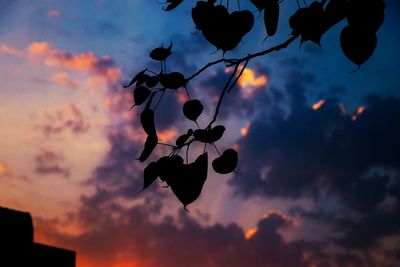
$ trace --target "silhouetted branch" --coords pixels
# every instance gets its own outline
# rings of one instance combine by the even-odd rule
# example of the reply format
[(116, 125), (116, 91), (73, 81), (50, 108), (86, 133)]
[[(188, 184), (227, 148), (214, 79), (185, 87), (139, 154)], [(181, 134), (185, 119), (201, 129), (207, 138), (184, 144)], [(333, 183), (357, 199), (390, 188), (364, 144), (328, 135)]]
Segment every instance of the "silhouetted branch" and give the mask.
[(222, 58), (207, 64), (192, 75), (187, 78), (185, 82), (188, 82), (197, 76), (210, 67), (223, 62), (228, 64), (228, 66), (231, 66), (239, 64), (243, 62), (249, 61), (250, 59), (268, 54), (272, 52), (281, 50), (281, 49), (285, 48), (291, 43), (299, 37), (299, 35), (297, 34), (292, 36), (284, 42), (278, 45), (268, 49), (258, 52), (254, 54), (248, 54), (247, 56), (237, 59), (230, 59)]
[[(217, 104), (215, 112), (213, 118), (210, 122), (208, 126), (205, 128), (210, 128), (214, 122), (215, 122), (218, 115), (223, 98), (229, 87), (233, 78), (236, 74), (239, 66), (239, 62), (238, 64), (236, 64), (234, 69), (231, 75), (227, 81), (222, 91)], [(243, 73), (242, 71), (240, 75)]]

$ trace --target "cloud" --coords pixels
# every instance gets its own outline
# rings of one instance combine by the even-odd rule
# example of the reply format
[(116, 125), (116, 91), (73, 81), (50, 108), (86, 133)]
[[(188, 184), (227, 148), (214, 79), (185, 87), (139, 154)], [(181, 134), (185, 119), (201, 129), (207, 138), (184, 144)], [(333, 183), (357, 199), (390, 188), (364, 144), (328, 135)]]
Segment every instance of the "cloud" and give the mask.
[(39, 119), (40, 121), (35, 123), (34, 128), (42, 131), (45, 136), (50, 137), (55, 135), (60, 134), (68, 130), (75, 134), (83, 134), (88, 132), (90, 128), (90, 124), (84, 115), (78, 107), (72, 103), (69, 103), (63, 108), (51, 111), (45, 109), (39, 113)]
[(52, 10), (49, 10), (47, 14), (49, 18), (50, 17), (51, 18), (58, 17), (62, 14), (61, 13), (60, 11), (55, 9), (50, 9)]
[(1, 54), (5, 54), (18, 57), (22, 57), (23, 56), (23, 52), (16, 48), (9, 46), (5, 44), (0, 44), (0, 52)]
[[(227, 119), (231, 116), (248, 119), (252, 117), (260, 108), (263, 108), (267, 105), (274, 103), (276, 99), (280, 98), (280, 93), (273, 87), (268, 87), (268, 81), (269, 69), (267, 68), (256, 65), (245, 70), (244, 74), (230, 93), (226, 95), (218, 118), (221, 120)], [(196, 90), (195, 93), (200, 97), (205, 95), (206, 98), (209, 102), (208, 108), (210, 112), (214, 111), (216, 103), (222, 89), (227, 81), (232, 70), (229, 68), (224, 69), (219, 68), (214, 72), (209, 74), (205, 79), (200, 81), (198, 88), (202, 88), (200, 90)], [(213, 102), (208, 100), (213, 98)]]
[(66, 164), (64, 163), (65, 159), (64, 156), (61, 154), (45, 148), (41, 148), (34, 158), (36, 166), (34, 171), (40, 175), (45, 175), (54, 174), (61, 175), (67, 177), (69, 177), (70, 173), (70, 171), (69, 167), (63, 166)]
[[(394, 223), (400, 220), (399, 206), (400, 158), (398, 152), (400, 148), (400, 127), (396, 122), (400, 120), (400, 98), (371, 96), (365, 98), (363, 107), (357, 109), (352, 113), (346, 113), (342, 104), (337, 98), (327, 98), (310, 105), (306, 100), (306, 87), (315, 82), (313, 78), (299, 71), (293, 71), (290, 75), (285, 88), (289, 108), (284, 109), (284, 105), (275, 105), (269, 108), (269, 115), (265, 117), (265, 113), (254, 118), (247, 130), (247, 134), (242, 136), (238, 143), (240, 147), (238, 172), (230, 182), (238, 194), (248, 197), (257, 196), (292, 199), (309, 198), (316, 203), (314, 209), (296, 214), (308, 220), (333, 227), (329, 244), (352, 250), (381, 251), (386, 246), (382, 244), (382, 239), (400, 234)], [(368, 259), (361, 256), (363, 262)]]
[(46, 42), (33, 42), (28, 46), (27, 50), (29, 54), (30, 55), (35, 56), (39, 56), (46, 55), (50, 50), (51, 49), (49, 44)]
[[(257, 225), (258, 231), (250, 238), (246, 240), (244, 231), (237, 224), (201, 226), (183, 212), (175, 220), (170, 217), (166, 217), (157, 223), (150, 220), (153, 213), (151, 205), (143, 205), (128, 209), (123, 209), (119, 206), (109, 203), (110, 195), (99, 191), (95, 197), (88, 199), (84, 199), (85, 211), (82, 217), (87, 225), (92, 225), (93, 229), (73, 238), (57, 234), (52, 237), (67, 246), (79, 250), (82, 256), (93, 259), (91, 266), (113, 266), (118, 263), (136, 263), (142, 266), (180, 267), (189, 266), (197, 267), (212, 266), (220, 266), (241, 267), (246, 265), (250, 266), (293, 267), (291, 266), (306, 267), (311, 266), (313, 253), (319, 251), (317, 247), (318, 243), (301, 241), (286, 242), (279, 232), (284, 228), (293, 227), (287, 217), (278, 212), (272, 212), (261, 218)], [(311, 256), (305, 258), (306, 254)]]
[(6, 172), (7, 170), (4, 164), (0, 162), (0, 175)]
[(65, 72), (58, 72), (54, 74), (53, 74), (51, 78), (51, 81), (58, 85), (65, 86), (70, 88), (75, 89), (78, 87), (77, 83), (72, 79), (71, 78), (69, 74)]
[(110, 56), (97, 57), (93, 52), (87, 52), (74, 54), (53, 48), (48, 42), (32, 42), (27, 49), (29, 55), (35, 58), (39, 58), (43, 59), (46, 66), (52, 68), (60, 68), (66, 70), (71, 70), (93, 75), (92, 80), (98, 82), (96, 79), (100, 78), (111, 84), (119, 81), (121, 74), (121, 69), (115, 65)]

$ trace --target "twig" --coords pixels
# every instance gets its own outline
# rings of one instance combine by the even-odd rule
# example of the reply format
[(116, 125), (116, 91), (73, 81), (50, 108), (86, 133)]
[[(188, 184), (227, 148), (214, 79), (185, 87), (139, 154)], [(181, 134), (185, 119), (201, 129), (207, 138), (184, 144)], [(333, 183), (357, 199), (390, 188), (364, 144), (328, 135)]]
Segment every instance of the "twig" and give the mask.
[(188, 82), (197, 76), (210, 67), (217, 64), (222, 63), (228, 63), (230, 67), (231, 66), (236, 65), (249, 60), (253, 58), (265, 55), (275, 51), (278, 51), (286, 47), (299, 37), (297, 34), (292, 36), (284, 42), (271, 48), (252, 54), (248, 54), (247, 56), (237, 59), (230, 59), (222, 58), (207, 64), (192, 75), (186, 79), (186, 82)]
[(235, 80), (231, 85), (227, 91), (227, 93), (231, 93), (230, 92), (238, 81), (239, 79), (242, 75), (249, 61), (250, 60), (246, 60), (246, 61), (242, 68), (237, 76)]
[(188, 82), (203, 72), (203, 71), (212, 66), (226, 61), (224, 60), (226, 59), (222, 58), (221, 59), (211, 62), (207, 64), (203, 67), (200, 69), (195, 73), (188, 78), (187, 77), (186, 82)]
[(214, 122), (215, 122), (218, 115), (223, 98), (229, 87), (234, 76), (235, 76), (239, 66), (239, 63), (237, 63), (234, 68), (233, 72), (226, 83), (222, 91), (218, 101), (214, 115), (211, 121), (207, 127), (205, 128), (210, 128)]

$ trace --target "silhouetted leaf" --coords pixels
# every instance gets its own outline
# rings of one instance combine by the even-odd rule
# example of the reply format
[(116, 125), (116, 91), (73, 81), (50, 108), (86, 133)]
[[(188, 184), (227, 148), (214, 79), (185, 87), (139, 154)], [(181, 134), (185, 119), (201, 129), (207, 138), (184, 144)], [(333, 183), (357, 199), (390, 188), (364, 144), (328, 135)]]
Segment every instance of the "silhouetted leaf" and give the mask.
[(156, 135), (156, 132), (154, 120), (154, 111), (146, 108), (142, 111), (140, 119), (143, 128), (147, 135)]
[(172, 43), (170, 43), (169, 47), (165, 48), (164, 47), (160, 47), (153, 49), (150, 53), (150, 57), (155, 60), (160, 61), (164, 61), (172, 54), (171, 49), (172, 51)]
[(139, 86), (134, 89), (134, 93), (133, 93), (135, 105), (140, 105), (146, 101), (150, 95), (152, 91), (145, 86)]
[(192, 19), (197, 29), (201, 30), (207, 27), (207, 17), (210, 13), (210, 11), (213, 7), (213, 4), (208, 3), (204, 1), (199, 1), (195, 4), (197, 5), (192, 9)]
[(213, 143), (217, 141), (222, 137), (225, 130), (225, 127), (221, 125), (218, 125), (213, 128), (209, 129), (198, 129), (193, 132), (193, 135), (196, 140), (200, 142), (207, 143)]
[(145, 83), (147, 87), (152, 88), (156, 86), (159, 82), (160, 78), (160, 75), (156, 75), (152, 76), (149, 76), (146, 81)]
[(199, 100), (195, 99), (185, 102), (185, 103), (183, 106), (183, 113), (188, 120), (196, 121), (197, 119), (201, 114), (204, 108), (202, 104)]
[(225, 52), (234, 49), (240, 42), (245, 34), (247, 34), (252, 29), (254, 22), (254, 16), (249, 10), (236, 11), (230, 14), (225, 6), (221, 5), (214, 6), (213, 4), (202, 1), (198, 1), (192, 11), (192, 17), (197, 29), (201, 30), (205, 38), (218, 49), (222, 50)]
[(225, 128), (223, 125), (218, 125), (216, 126), (210, 130), (209, 129), (210, 137), (210, 143), (213, 143), (217, 141), (222, 138), (223, 134), (224, 134)]
[(276, 3), (271, 4), (266, 7), (264, 11), (264, 22), (267, 34), (269, 35), (267, 36), (273, 36), (276, 32), (278, 27), (279, 17), (279, 5), (276, 0)]
[(166, 7), (162, 9), (165, 11), (170, 11), (174, 9), (178, 6), (184, 1), (182, 0), (167, 0), (166, 4), (167, 3), (171, 3)]
[(265, 4), (266, 0), (250, 0), (250, 1), (260, 12), (265, 8)]
[(169, 180), (169, 184), (173, 192), (186, 209), (186, 206), (193, 202), (200, 196), (204, 183), (207, 179), (208, 165), (208, 156), (206, 152), (197, 158), (193, 163), (187, 164), (183, 164), (180, 169), (176, 171), (176, 176)]
[(341, 31), (340, 42), (342, 50), (347, 58), (360, 67), (364, 63), (370, 58), (374, 51), (376, 47), (377, 41), (376, 33), (372, 31), (367, 31), (349, 26), (347, 26)]
[(323, 34), (327, 31), (328, 27), (328, 23), (326, 14), (320, 2), (314, 1), (309, 7), (303, 8), (298, 9), (295, 14), (290, 17), (289, 21), (289, 25), (293, 30), (292, 34), (301, 34), (301, 42), (310, 41), (314, 42), (315, 44), (320, 45), (320, 41)]
[(157, 162), (159, 169), (159, 176), (161, 180), (166, 182), (168, 184), (176, 175), (177, 171), (179, 171), (184, 162), (183, 158), (178, 155), (173, 155), (171, 156), (165, 156), (160, 158)]
[(207, 143), (209, 143), (210, 139), (210, 135), (208, 130), (202, 129), (198, 129), (194, 131), (193, 135), (196, 140), (200, 142)]
[(147, 69), (144, 70), (136, 74), (128, 84), (123, 86), (125, 88), (129, 87), (131, 86), (139, 80), (142, 81), (144, 76), (146, 76), (145, 71), (146, 73)]
[(176, 146), (178, 147), (182, 147), (190, 137), (190, 135), (186, 134), (184, 134), (180, 136), (176, 139)]
[(354, 28), (359, 28), (369, 32), (376, 32), (381, 26), (384, 20), (384, 13), (386, 6), (384, 0), (353, 0), (348, 2), (347, 15), (347, 19), (350, 26)]
[(147, 188), (156, 180), (159, 175), (159, 170), (157, 162), (151, 162), (144, 170), (144, 175), (143, 190)]
[(336, 24), (342, 20), (346, 17), (347, 11), (348, 0), (330, 0), (327, 4), (325, 10), (328, 25), (331, 27)]
[(228, 149), (224, 151), (222, 155), (214, 160), (213, 159), (212, 165), (215, 172), (222, 174), (227, 174), (231, 172), (236, 168), (238, 161), (238, 156), (237, 152), (233, 149)]
[(144, 147), (144, 149), (138, 159), (140, 162), (144, 162), (151, 154), (154, 149), (157, 145), (158, 144), (158, 140), (157, 135), (150, 135), (148, 136), (147, 136)]
[(171, 72), (173, 73), (165, 74), (161, 74), (160, 77), (160, 82), (163, 87), (176, 90), (177, 89), (185, 85), (186, 83), (185, 79), (183, 74), (179, 72)]

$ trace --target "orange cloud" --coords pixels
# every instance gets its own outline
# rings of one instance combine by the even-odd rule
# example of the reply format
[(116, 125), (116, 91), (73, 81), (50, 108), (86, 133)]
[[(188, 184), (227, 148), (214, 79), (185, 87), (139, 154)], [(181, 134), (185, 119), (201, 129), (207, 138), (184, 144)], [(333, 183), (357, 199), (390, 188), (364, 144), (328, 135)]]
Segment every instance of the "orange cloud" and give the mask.
[(0, 44), (0, 53), (14, 56), (18, 57), (22, 57), (23, 55), (23, 53), (19, 50), (18, 49), (4, 44)]
[(78, 87), (76, 82), (73, 81), (70, 77), (68, 73), (64, 72), (57, 72), (59, 73), (55, 73), (51, 78), (51, 82), (52, 81), (57, 84), (60, 85), (72, 88), (74, 88), (74, 89)]
[(35, 56), (41, 56), (47, 54), (50, 50), (50, 45), (46, 42), (35, 42), (31, 44), (30, 44), (27, 49), (29, 54)]
[(91, 81), (94, 80), (96, 84), (100, 84), (99, 79), (102, 79), (101, 83), (108, 82), (115, 82), (119, 80), (122, 72), (120, 68), (115, 66), (111, 57), (107, 55), (100, 58), (95, 55), (91, 52), (87, 52), (75, 54), (75, 55), (68, 52), (62, 51), (52, 47), (48, 42), (34, 42), (28, 46), (27, 50), (29, 55), (35, 57), (40, 57), (44, 58), (44, 64), (49, 67), (54, 68), (59, 68), (89, 73), (95, 77), (91, 77)]
[(257, 227), (253, 227), (253, 228), (248, 229), (245, 234), (245, 237), (246, 239), (250, 239), (257, 233), (258, 229)]
[[(287, 224), (287, 226), (293, 226), (295, 225), (295, 221), (290, 217), (282, 212), (277, 210), (271, 210), (267, 212), (260, 217), (259, 221), (265, 220), (271, 217), (278, 217), (283, 219)], [(249, 229), (245, 232), (245, 237), (246, 239), (250, 239), (257, 234), (258, 231), (258, 227), (256, 226)]]
[(249, 129), (251, 125), (249, 121), (242, 129), (241, 127), (240, 134), (243, 138), (244, 137), (248, 135)]
[(122, 71), (118, 68), (112, 66), (112, 61), (109, 56), (105, 56), (99, 59), (91, 52), (82, 53), (75, 55), (61, 51), (53, 50), (50, 56), (45, 60), (45, 64), (50, 67), (60, 67), (73, 70), (84, 71), (103, 77), (112, 82), (116, 82), (120, 77)]
[[(257, 75), (257, 73), (253, 70), (247, 67), (246, 67), (241, 76), (238, 80), (239, 85), (242, 90), (242, 94), (244, 98), (250, 97), (254, 92), (263, 87), (268, 83), (268, 79), (266, 75)], [(226, 73), (230, 73), (234, 70), (231, 68), (226, 68), (225, 71)], [(242, 71), (243, 67), (244, 66), (240, 66), (238, 69), (237, 74), (238, 74)]]
[(318, 102), (313, 105), (312, 104), (312, 109), (314, 110), (318, 110), (324, 103), (325, 105), (325, 100), (319, 100)]
[(1, 174), (5, 173), (6, 169), (3, 163), (0, 162), (0, 174)]
[(365, 107), (363, 106), (362, 106), (358, 107), (358, 108), (355, 115), (352, 116), (352, 120), (354, 121), (357, 120), (358, 116), (359, 116), (365, 111)]
[(246, 68), (243, 72), (242, 76), (239, 78), (238, 82), (241, 87), (244, 88), (249, 86), (259, 88), (266, 85), (268, 81), (267, 77), (264, 75), (260, 75), (256, 77), (256, 75), (255, 71), (249, 68)]
[(163, 131), (159, 133), (158, 132), (158, 137), (161, 143), (166, 143), (170, 142), (175, 138), (177, 137), (178, 133), (175, 129), (168, 129)]

